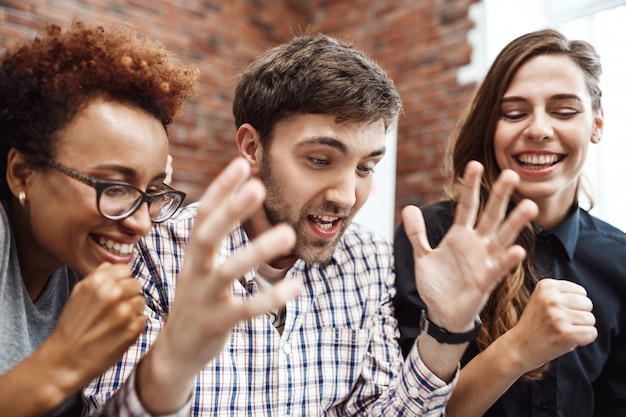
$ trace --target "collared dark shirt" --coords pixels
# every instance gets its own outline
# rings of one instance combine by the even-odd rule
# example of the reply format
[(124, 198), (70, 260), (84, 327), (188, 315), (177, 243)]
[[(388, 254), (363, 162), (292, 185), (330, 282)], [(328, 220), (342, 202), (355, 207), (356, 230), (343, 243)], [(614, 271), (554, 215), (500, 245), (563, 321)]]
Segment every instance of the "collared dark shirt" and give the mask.
[[(548, 373), (541, 381), (530, 383), (518, 381), (484, 414), (490, 417), (590, 417), (626, 417), (626, 233), (592, 216), (578, 207), (567, 219), (551, 230), (537, 230), (537, 250), (535, 256), (535, 267), (552, 277), (576, 282), (585, 288), (594, 305), (593, 312), (597, 320), (598, 338), (588, 346), (581, 347), (552, 361)], [(395, 310), (401, 333), (401, 345), (404, 353), (408, 352), (419, 332), (420, 309), (424, 308), (424, 304), (417, 294), (414, 275), (414, 263), (411, 245), (401, 224), (395, 235), (396, 285)], [(440, 202), (422, 208), (427, 228), (427, 235), (432, 247), (438, 245), (454, 220), (450, 202)], [(462, 367), (479, 352), (471, 343), (462, 362)]]

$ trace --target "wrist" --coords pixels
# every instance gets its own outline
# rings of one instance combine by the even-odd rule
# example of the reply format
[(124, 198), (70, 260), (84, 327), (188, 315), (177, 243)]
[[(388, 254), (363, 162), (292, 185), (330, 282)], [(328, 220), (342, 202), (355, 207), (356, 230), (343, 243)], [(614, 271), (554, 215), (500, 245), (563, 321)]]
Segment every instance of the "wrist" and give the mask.
[(24, 363), (33, 370), (32, 375), (41, 375), (37, 379), (37, 383), (32, 394), (31, 400), (48, 409), (53, 409), (60, 405), (67, 398), (85, 385), (89, 381), (84, 381), (79, 372), (71, 366), (73, 362), (62, 355), (54, 345), (54, 338), (50, 338)]
[(510, 329), (492, 342), (487, 349), (492, 355), (492, 359), (499, 362), (498, 366), (502, 373), (508, 376), (513, 376), (517, 378), (529, 371), (535, 368), (531, 364), (530, 358), (526, 358), (524, 354), (523, 344), (515, 337), (515, 333)]
[(171, 357), (164, 344), (157, 339), (153, 347), (140, 361), (136, 366), (135, 387), (137, 395), (145, 410), (153, 415), (168, 414), (174, 413), (184, 406), (192, 393), (196, 375), (191, 375), (186, 378), (181, 376), (182, 367), (176, 367), (172, 362)]
[(437, 324), (437, 323), (430, 319), (426, 310), (422, 310), (420, 320), (420, 330), (432, 337), (440, 343), (449, 344), (462, 344), (475, 339), (478, 335), (482, 323), (478, 315), (475, 316), (473, 325), (469, 330), (461, 332), (453, 332)]

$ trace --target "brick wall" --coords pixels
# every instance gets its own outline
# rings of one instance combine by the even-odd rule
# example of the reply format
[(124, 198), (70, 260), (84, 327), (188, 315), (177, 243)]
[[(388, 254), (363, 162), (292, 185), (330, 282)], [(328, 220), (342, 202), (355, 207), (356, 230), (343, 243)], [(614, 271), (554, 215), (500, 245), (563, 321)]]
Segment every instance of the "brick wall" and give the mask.
[(160, 40), (197, 63), (201, 71), (199, 97), (187, 105), (171, 131), (171, 152), (174, 158), (173, 185), (187, 192), (192, 200), (198, 197), (206, 186), (235, 154), (234, 135), (235, 129), (230, 107), (237, 73), (263, 50), (289, 38), (292, 33), (321, 31), (350, 41), (367, 52), (390, 73), (398, 87), (404, 103), (404, 112), (398, 126), (396, 221), (401, 207), (407, 204), (422, 204), (443, 197), (442, 162), (447, 139), (473, 89), (474, 85), (459, 85), (456, 80), (456, 70), (469, 62), (471, 49), (467, 41), (467, 33), (473, 26), (467, 15), (469, 6), (478, 0), (184, 0), (0, 0), (0, 49), (8, 47), (25, 34), (30, 35), (50, 22), (65, 24), (76, 18), (103, 21), (112, 19), (129, 22), (140, 32)]

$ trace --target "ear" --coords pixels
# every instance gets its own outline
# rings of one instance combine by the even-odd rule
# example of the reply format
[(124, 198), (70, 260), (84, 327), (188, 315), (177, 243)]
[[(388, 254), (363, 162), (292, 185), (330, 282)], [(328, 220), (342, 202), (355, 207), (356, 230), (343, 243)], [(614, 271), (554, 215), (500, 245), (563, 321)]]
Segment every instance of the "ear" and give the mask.
[(30, 184), (30, 180), (34, 171), (28, 162), (26, 161), (25, 156), (14, 148), (11, 148), (7, 156), (7, 163), (6, 180), (9, 188), (16, 199), (20, 191), (25, 192), (28, 196), (28, 192)]
[(603, 133), (604, 119), (603, 109), (601, 108), (595, 112), (594, 119), (594, 126), (592, 135), (591, 140), (592, 143), (596, 144), (600, 142)]
[(240, 156), (247, 160), (251, 167), (251, 173), (254, 175), (259, 173), (262, 161), (263, 149), (258, 131), (249, 123), (245, 123), (238, 128), (236, 135), (236, 140)]

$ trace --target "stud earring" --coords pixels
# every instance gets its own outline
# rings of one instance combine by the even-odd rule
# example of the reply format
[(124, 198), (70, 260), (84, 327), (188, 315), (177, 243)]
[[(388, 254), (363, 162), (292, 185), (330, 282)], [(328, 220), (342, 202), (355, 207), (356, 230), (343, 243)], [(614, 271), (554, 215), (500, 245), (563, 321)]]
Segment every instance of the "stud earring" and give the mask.
[(18, 196), (18, 200), (21, 206), (24, 207), (26, 206), (27, 201), (27, 197), (25, 192), (23, 191), (19, 191)]

